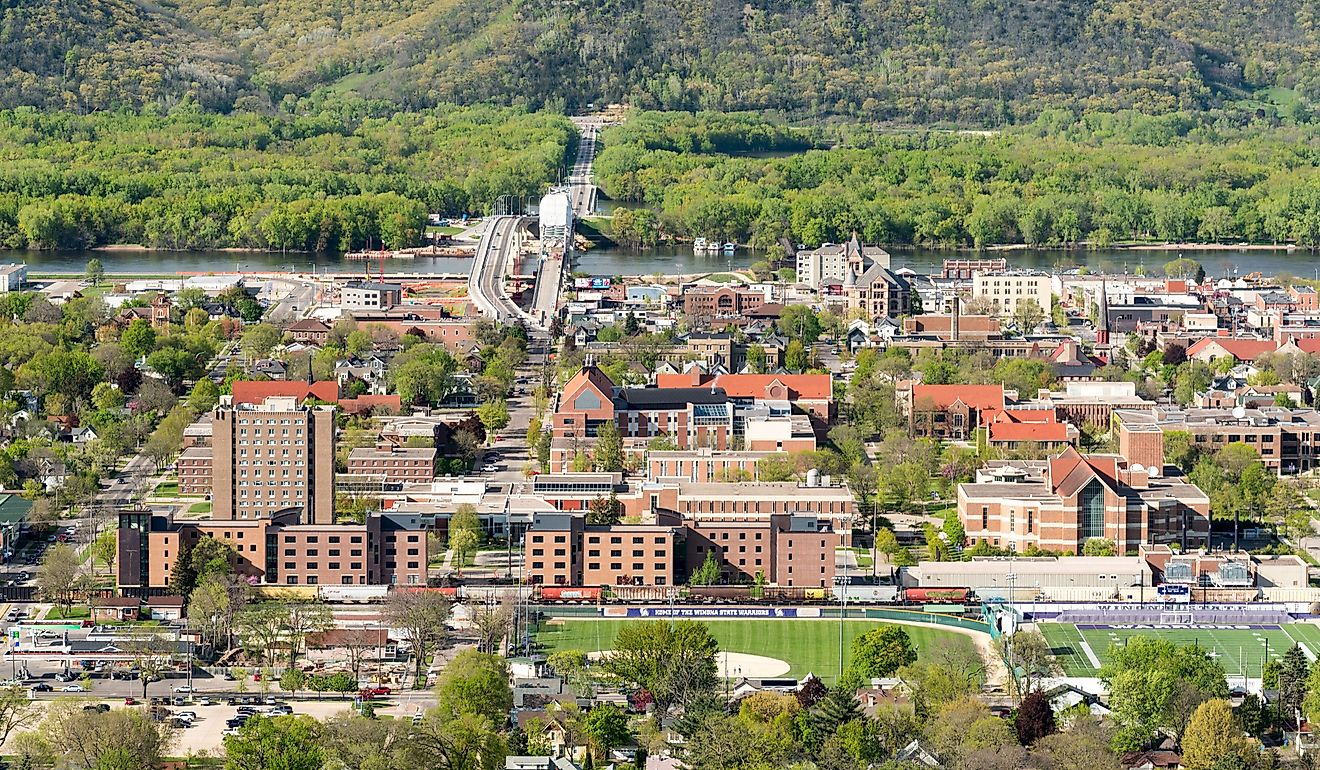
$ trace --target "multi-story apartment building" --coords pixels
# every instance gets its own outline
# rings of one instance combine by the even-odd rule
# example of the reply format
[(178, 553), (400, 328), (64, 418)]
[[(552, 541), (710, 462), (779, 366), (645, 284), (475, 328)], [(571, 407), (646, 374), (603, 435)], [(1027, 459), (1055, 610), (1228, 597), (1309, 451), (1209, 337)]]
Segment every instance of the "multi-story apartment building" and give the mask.
[(1034, 301), (1047, 318), (1050, 311), (1053, 294), (1053, 277), (1046, 274), (1024, 273), (988, 273), (978, 272), (973, 277), (972, 297), (988, 300), (995, 309), (994, 314), (1001, 318), (1011, 318), (1025, 301), (1030, 300)]
[(253, 582), (274, 585), (351, 585), (382, 584), (425, 585), (428, 558), (425, 523), (419, 516), (403, 514), (371, 514), (364, 524), (302, 524), (301, 511), (291, 510), (267, 518), (229, 521), (178, 521), (146, 511), (121, 511), (119, 518), (118, 541), (118, 586), (128, 590), (169, 588), (177, 571), (177, 560), (196, 542), (208, 535), (226, 542), (234, 549), (233, 566), (236, 575)]
[(1088, 540), (1099, 537), (1113, 542), (1118, 553), (1133, 551), (1144, 545), (1180, 543), (1184, 549), (1207, 545), (1210, 528), (1208, 495), (1192, 484), (1152, 476), (1144, 465), (1119, 455), (1083, 455), (1070, 447), (1054, 459), (1043, 461), (994, 461), (978, 473), (976, 482), (958, 485), (958, 512), (971, 546), (981, 542), (1021, 552), (1032, 546), (1060, 553), (1079, 554)]
[(435, 476), (437, 450), (433, 447), (401, 447), (388, 443), (373, 447), (364, 447), (351, 450), (347, 462), (347, 473), (378, 477), (387, 482), (416, 482), (427, 481)]
[(208, 446), (192, 446), (182, 450), (176, 461), (179, 493), (186, 495), (200, 495), (211, 494), (213, 485), (212, 472), (212, 448)]
[(1243, 443), (1255, 449), (1266, 467), (1279, 474), (1300, 473), (1315, 469), (1320, 453), (1320, 414), (1316, 410), (1273, 406), (1235, 409), (1183, 409), (1158, 406), (1147, 411), (1115, 410), (1114, 415), (1120, 452), (1133, 461), (1149, 468), (1162, 468), (1164, 460), (1164, 434), (1170, 431), (1187, 432), (1193, 444), (1210, 453), (1232, 443)]
[(726, 583), (747, 583), (762, 578), (769, 583), (780, 586), (821, 587), (832, 586), (835, 574), (836, 550), (842, 539), (828, 523), (809, 515), (776, 514), (759, 521), (686, 520), (685, 561), (690, 571), (699, 567), (713, 553), (720, 566), (721, 580)]
[(792, 482), (750, 482), (728, 481), (701, 482), (679, 481), (667, 479), (643, 485), (619, 496), (627, 514), (644, 519), (663, 514), (678, 515), (682, 520), (706, 523), (723, 522), (765, 522), (775, 515), (810, 516), (829, 523), (845, 545), (850, 543), (856, 507), (852, 491), (846, 486), (814, 473), (807, 484)]
[(301, 509), (306, 524), (328, 524), (334, 521), (334, 451), (335, 439), (334, 406), (303, 407), (291, 396), (272, 396), (258, 403), (223, 403), (212, 412), (212, 435), (213, 518), (226, 520), (266, 518), (291, 508)]
[(712, 555), (719, 564), (722, 583), (749, 583), (760, 577), (774, 585), (818, 587), (833, 585), (838, 535), (814, 517), (779, 514), (760, 520), (730, 521), (694, 521), (667, 514), (656, 516), (656, 524), (588, 525), (583, 518), (566, 514), (542, 514), (534, 517), (524, 555), (524, 569), (530, 583), (546, 585), (599, 586), (623, 585), (666, 586), (681, 584)]

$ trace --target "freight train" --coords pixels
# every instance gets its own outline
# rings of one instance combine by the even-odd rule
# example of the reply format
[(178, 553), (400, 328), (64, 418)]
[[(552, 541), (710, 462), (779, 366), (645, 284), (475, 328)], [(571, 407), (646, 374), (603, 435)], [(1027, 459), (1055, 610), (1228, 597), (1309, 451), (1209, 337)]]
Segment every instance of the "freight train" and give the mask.
[[(969, 588), (904, 588), (899, 586), (852, 583), (823, 588), (737, 585), (668, 587), (664, 586), (528, 586), (469, 584), (447, 587), (392, 587), (392, 591), (422, 591), (439, 593), (457, 601), (472, 602), (520, 600), (536, 604), (714, 604), (754, 605), (759, 604), (961, 604), (974, 597)], [(357, 601), (370, 601), (384, 598), (384, 591), (369, 597), (364, 593)]]

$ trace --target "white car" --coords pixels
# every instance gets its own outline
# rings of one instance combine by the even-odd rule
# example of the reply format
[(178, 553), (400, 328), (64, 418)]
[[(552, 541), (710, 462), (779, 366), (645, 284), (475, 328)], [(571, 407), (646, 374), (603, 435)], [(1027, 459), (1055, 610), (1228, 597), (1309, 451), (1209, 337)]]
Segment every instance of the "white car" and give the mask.
[(241, 734), (239, 728), (228, 728), (221, 732), (223, 736), (237, 736)]
[(498, 470), (498, 466), (492, 464), (488, 464), (483, 466), (481, 470), (486, 473), (493, 473)]
[(86, 692), (86, 689), (81, 685), (75, 684), (71, 684), (60, 688), (60, 692), (77, 693)]
[(173, 688), (173, 692), (178, 693), (191, 693), (195, 692), (195, 688), (191, 686), (187, 685), (181, 685)]

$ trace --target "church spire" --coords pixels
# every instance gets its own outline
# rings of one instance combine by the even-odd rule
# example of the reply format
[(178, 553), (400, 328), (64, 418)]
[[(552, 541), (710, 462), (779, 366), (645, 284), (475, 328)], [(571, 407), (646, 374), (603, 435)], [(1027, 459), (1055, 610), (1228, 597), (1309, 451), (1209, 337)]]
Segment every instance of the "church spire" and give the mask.
[(1097, 330), (1096, 341), (1098, 345), (1108, 345), (1110, 336), (1109, 319), (1109, 306), (1107, 296), (1107, 281), (1102, 277), (1098, 307)]

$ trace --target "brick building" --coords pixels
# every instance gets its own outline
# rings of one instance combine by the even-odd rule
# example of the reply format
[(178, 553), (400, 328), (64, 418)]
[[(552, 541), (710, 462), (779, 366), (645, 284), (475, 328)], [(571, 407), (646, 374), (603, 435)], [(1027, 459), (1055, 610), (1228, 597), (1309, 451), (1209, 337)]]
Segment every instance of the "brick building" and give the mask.
[(433, 447), (401, 447), (386, 443), (375, 446), (351, 449), (347, 462), (347, 473), (378, 477), (387, 482), (415, 482), (428, 481), (435, 476), (437, 450)]
[(654, 481), (665, 479), (707, 483), (743, 479), (756, 480), (758, 472), (757, 462), (763, 458), (775, 456), (779, 453), (768, 451), (717, 451), (699, 448), (685, 451), (651, 451), (647, 453), (647, 480)]
[(296, 342), (318, 345), (324, 345), (327, 341), (332, 327), (319, 320), (310, 318), (300, 320), (288, 327), (286, 331), (292, 338)]
[(988, 424), (993, 417), (1004, 410), (1007, 401), (1002, 385), (964, 385), (942, 384), (928, 385), (909, 381), (899, 384), (896, 394), (901, 412), (908, 418), (909, 432), (911, 436), (951, 440), (965, 440), (971, 438), (977, 428)]
[(212, 493), (212, 450), (210, 446), (192, 446), (182, 450), (176, 461), (179, 493), (185, 495), (204, 495)]
[(733, 409), (726, 394), (720, 388), (617, 388), (608, 377), (595, 366), (586, 366), (564, 388), (553, 423), (553, 438), (558, 439), (593, 440), (600, 426), (606, 422), (613, 422), (623, 437), (645, 439), (667, 435), (671, 436), (680, 448), (703, 446), (719, 449), (726, 449), (733, 432)]
[(859, 273), (848, 272), (842, 285), (842, 292), (846, 299), (848, 310), (863, 314), (867, 319), (896, 318), (912, 312), (913, 288), (907, 279), (890, 270), (887, 265), (872, 263)]
[(973, 278), (972, 297), (988, 300), (995, 308), (994, 314), (1001, 318), (1011, 318), (1022, 304), (1029, 300), (1034, 301), (1044, 317), (1048, 318), (1052, 303), (1053, 291), (1053, 276), (1045, 274), (1025, 273), (1003, 273), (999, 274), (977, 273)]
[(161, 589), (171, 585), (183, 545), (191, 546), (208, 534), (234, 547), (234, 573), (241, 578), (269, 585), (356, 585), (379, 584), (425, 585), (428, 558), (426, 532), (422, 518), (400, 514), (371, 514), (365, 524), (304, 524), (295, 509), (266, 518), (230, 521), (178, 521), (146, 511), (122, 511), (119, 516), (118, 543), (118, 586), (127, 589)]
[(1113, 542), (1118, 553), (1133, 551), (1144, 545), (1179, 543), (1185, 548), (1201, 547), (1209, 541), (1209, 497), (1192, 484), (1152, 476), (1144, 465), (1119, 455), (1083, 455), (1071, 448), (1048, 461), (993, 461), (978, 473), (976, 481), (958, 486), (958, 512), (971, 546), (983, 541), (995, 547), (1023, 552), (1031, 546), (1060, 553), (1080, 553), (1087, 540), (1102, 537)]
[(1265, 466), (1276, 473), (1285, 474), (1301, 473), (1315, 468), (1320, 451), (1320, 414), (1313, 409), (1268, 406), (1256, 408), (1243, 408), (1239, 413), (1229, 409), (1189, 409), (1158, 407), (1146, 411), (1116, 410), (1114, 414), (1120, 452), (1135, 462), (1150, 467), (1163, 467), (1163, 435), (1170, 431), (1186, 432), (1194, 445), (1207, 452), (1213, 452), (1231, 443), (1243, 443), (1255, 448)]
[(834, 417), (834, 404), (831, 376), (826, 374), (710, 374), (695, 366), (682, 373), (656, 375), (656, 388), (701, 388), (722, 390), (736, 405), (745, 406), (760, 404), (782, 404), (810, 415), (820, 423), (827, 423)]
[(764, 290), (741, 286), (703, 286), (695, 285), (684, 287), (682, 294), (683, 313), (689, 319), (699, 326), (723, 319), (739, 316), (756, 309), (767, 302)]
[[(335, 439), (334, 406), (302, 407), (293, 396), (271, 396), (258, 403), (223, 403), (212, 412), (213, 432), (212, 442), (213, 518), (226, 520), (266, 518), (290, 508), (302, 508), (307, 524), (329, 524), (334, 520), (334, 495)], [(235, 392), (240, 384), (265, 384), (235, 382)]]
[(704, 522), (660, 514), (656, 524), (588, 525), (583, 518), (566, 514), (544, 514), (535, 516), (529, 532), (524, 561), (525, 573), (532, 584), (578, 586), (612, 586), (617, 585), (668, 586), (682, 584), (712, 553), (720, 564), (721, 583), (750, 583), (760, 576), (774, 585), (820, 587), (833, 585), (838, 534), (812, 516), (775, 515), (763, 520)]

